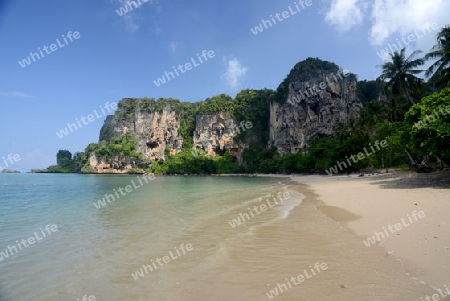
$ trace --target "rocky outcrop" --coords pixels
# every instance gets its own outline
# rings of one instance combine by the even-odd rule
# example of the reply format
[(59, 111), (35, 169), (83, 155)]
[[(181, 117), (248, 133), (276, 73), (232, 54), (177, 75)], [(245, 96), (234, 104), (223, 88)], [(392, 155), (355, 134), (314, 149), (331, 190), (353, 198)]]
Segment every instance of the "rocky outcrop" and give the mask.
[(142, 165), (141, 162), (137, 162), (129, 157), (124, 157), (116, 156), (112, 158), (108, 163), (102, 158), (98, 158), (93, 152), (89, 156), (89, 162), (90, 170), (83, 170), (84, 173), (88, 173), (92, 172), (97, 173), (116, 173), (120, 174), (125, 173), (129, 173), (134, 168), (148, 167)]
[(126, 99), (121, 101), (115, 115), (106, 119), (104, 125), (101, 130), (100, 140), (109, 141), (114, 138), (119, 137), (127, 133), (134, 133), (137, 140), (137, 151), (141, 153), (145, 159), (154, 160), (165, 159), (165, 150), (173, 154), (181, 151), (183, 144), (183, 138), (179, 133), (180, 123), (174, 110), (168, 105), (161, 110), (146, 107), (145, 99)]
[(3, 168), (2, 173), (20, 173), (20, 171), (14, 170), (4, 169)]
[[(334, 135), (336, 123), (345, 123), (351, 118), (357, 118), (362, 104), (357, 95), (357, 80), (355, 75), (343, 72), (336, 64), (310, 58), (297, 64), (276, 91), (244, 91), (233, 100), (228, 96), (221, 95), (196, 104), (185, 103), (172, 99), (122, 99), (114, 116), (108, 116), (100, 134), (100, 145), (131, 132), (136, 140), (136, 149), (142, 156), (144, 162), (135, 162), (132, 158), (122, 157), (108, 158), (107, 163), (103, 158), (98, 158), (92, 153), (89, 159), (90, 168), (97, 171), (114, 172), (128, 171), (149, 164), (151, 160), (165, 160), (167, 155), (172, 155), (182, 151), (186, 139), (187, 144), (194, 149), (203, 149), (208, 156), (221, 155), (228, 151), (237, 158), (238, 163), (243, 163), (243, 150), (254, 144), (259, 148), (275, 146), (281, 155), (296, 153), (309, 145), (312, 139)], [(241, 134), (237, 140), (236, 135), (249, 128), (236, 123), (229, 113), (223, 111), (229, 111), (242, 120), (250, 120), (255, 123), (254, 130)]]
[(343, 123), (358, 116), (358, 112), (362, 105), (356, 94), (356, 77), (352, 74), (345, 73), (337, 66), (331, 63), (327, 66), (326, 70), (311, 69), (304, 61), (296, 66), (283, 84), (285, 89), (284, 99), (270, 102), (270, 129), (269, 146), (276, 146), (280, 154), (284, 155), (297, 152), (309, 144), (311, 138), (329, 136), (334, 134), (334, 128), (337, 123)]
[(217, 154), (222, 154), (227, 151), (233, 154), (237, 154), (239, 151), (239, 147), (233, 138), (237, 131), (235, 122), (228, 113), (219, 112), (211, 115), (196, 115), (196, 125), (193, 136), (194, 148), (198, 148), (202, 149), (210, 156), (214, 156)]

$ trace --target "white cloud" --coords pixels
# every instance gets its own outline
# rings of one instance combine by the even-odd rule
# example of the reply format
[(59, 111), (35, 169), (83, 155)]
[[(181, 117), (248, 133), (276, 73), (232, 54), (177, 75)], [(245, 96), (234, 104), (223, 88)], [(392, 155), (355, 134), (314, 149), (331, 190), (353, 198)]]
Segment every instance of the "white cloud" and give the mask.
[(348, 31), (354, 26), (362, 24), (366, 5), (363, 0), (332, 0), (330, 10), (326, 13), (325, 20), (332, 25), (337, 26), (339, 31)]
[(13, 92), (6, 92), (0, 93), (0, 96), (8, 97), (23, 98), (36, 98), (32, 96), (21, 92), (15, 91), (11, 91)]
[[(150, 0), (146, 1), (140, 0), (140, 6), (138, 0), (112, 0), (116, 5), (120, 5), (120, 7), (116, 7), (119, 11), (122, 7), (127, 9), (127, 12), (120, 16), (125, 21), (126, 25), (126, 29), (132, 32), (137, 31), (140, 27), (142, 22), (140, 17), (142, 6), (150, 5), (154, 3), (154, 0)], [(134, 2), (138, 7), (133, 4), (129, 5), (129, 2)]]
[(223, 77), (227, 82), (230, 87), (233, 88), (237, 87), (239, 84), (239, 79), (243, 76), (245, 75), (248, 70), (249, 69), (245, 67), (241, 65), (241, 64), (237, 59), (233, 59), (233, 60), (228, 61), (228, 69), (226, 73), (222, 75), (222, 79)]
[[(329, 0), (330, 6), (324, 20), (341, 31), (347, 31), (367, 20), (369, 31), (368, 39), (372, 45), (384, 45), (389, 39), (406, 37), (411, 34), (416, 30), (420, 30), (426, 24), (436, 23), (441, 28), (449, 22), (448, 13), (450, 10), (450, 1), (446, 0), (337, 0)], [(428, 35), (416, 43), (416, 46), (428, 51), (435, 41), (437, 32)]]
[(170, 47), (170, 51), (171, 49), (172, 53), (176, 53), (177, 49), (177, 46), (175, 42), (171, 42)]
[[(370, 40), (373, 45), (382, 45), (392, 34), (397, 33), (403, 36), (411, 33), (415, 30), (420, 28), (427, 23), (436, 23), (441, 27), (445, 25), (441, 21), (445, 22), (446, 16), (449, 10), (444, 8), (444, 5), (448, 7), (448, 3), (443, 3), (443, 0), (403, 0), (399, 1), (385, 0), (376, 0), (372, 6), (372, 26), (370, 32)], [(447, 13), (442, 14), (443, 11)]]

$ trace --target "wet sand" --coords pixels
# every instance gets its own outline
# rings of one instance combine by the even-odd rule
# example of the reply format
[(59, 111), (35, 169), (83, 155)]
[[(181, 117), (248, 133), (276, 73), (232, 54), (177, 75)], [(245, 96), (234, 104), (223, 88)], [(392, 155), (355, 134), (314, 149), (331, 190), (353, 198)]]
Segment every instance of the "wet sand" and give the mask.
[[(306, 196), (301, 205), (295, 207), (286, 219), (276, 219), (264, 224), (258, 224), (255, 228), (243, 227), (231, 231), (240, 231), (237, 235), (223, 243), (221, 250), (216, 257), (207, 260), (198, 258), (199, 265), (179, 275), (183, 282), (177, 290), (178, 297), (190, 300), (272, 300), (266, 294), (284, 284), (288, 287), (272, 299), (282, 300), (414, 300), (434, 293), (433, 289), (420, 281), (422, 275), (416, 270), (414, 263), (389, 254), (385, 248), (377, 245), (368, 248), (362, 242), (363, 237), (356, 235), (347, 225), (360, 217), (340, 208), (326, 207), (314, 192), (305, 186), (291, 182), (287, 188), (295, 198), (295, 192), (302, 193)], [(310, 270), (317, 263), (327, 263), (327, 269), (313, 275)], [(289, 279), (306, 273), (311, 277), (296, 285), (291, 280), (289, 288)], [(192, 238), (200, 249), (206, 250), (204, 237)], [(215, 219), (214, 224), (225, 223), (225, 220)], [(205, 225), (205, 232), (214, 225)]]

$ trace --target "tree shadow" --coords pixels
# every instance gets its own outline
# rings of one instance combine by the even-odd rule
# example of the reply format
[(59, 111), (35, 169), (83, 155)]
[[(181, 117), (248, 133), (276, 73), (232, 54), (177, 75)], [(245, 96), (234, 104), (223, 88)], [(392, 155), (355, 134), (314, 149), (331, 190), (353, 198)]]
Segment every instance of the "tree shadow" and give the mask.
[(375, 176), (373, 177), (375, 181), (369, 184), (375, 185), (379, 185), (383, 189), (410, 189), (423, 188), (446, 189), (450, 189), (450, 170), (446, 170), (444, 171), (438, 171), (430, 173), (417, 173), (413, 172), (403, 173), (394, 173), (392, 174)]

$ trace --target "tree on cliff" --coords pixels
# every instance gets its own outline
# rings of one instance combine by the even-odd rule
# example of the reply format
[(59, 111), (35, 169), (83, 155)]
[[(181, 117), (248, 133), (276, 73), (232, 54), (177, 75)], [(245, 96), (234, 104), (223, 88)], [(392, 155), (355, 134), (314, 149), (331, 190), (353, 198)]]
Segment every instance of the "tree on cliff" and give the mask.
[(57, 164), (59, 165), (68, 161), (72, 160), (72, 155), (70, 151), (66, 150), (59, 150), (57, 153), (56, 157), (57, 159)]
[(70, 151), (66, 150), (59, 150), (56, 155), (57, 165), (53, 165), (49, 167), (45, 170), (45, 172), (54, 173), (73, 173), (77, 171), (76, 164), (74, 160), (72, 160), (72, 155)]
[(433, 59), (437, 59), (428, 69), (425, 74), (427, 77), (431, 76), (430, 81), (434, 83), (438, 87), (442, 87), (446, 86), (450, 87), (450, 26), (448, 25), (442, 28), (437, 37), (437, 43), (425, 57), (426, 60)]

